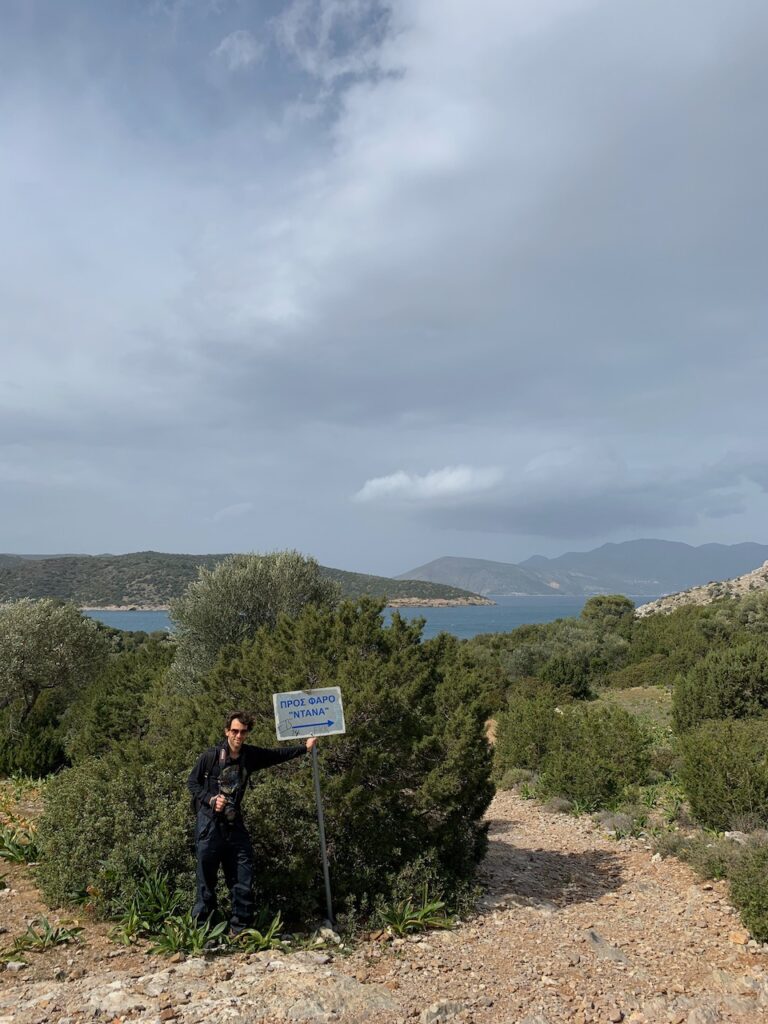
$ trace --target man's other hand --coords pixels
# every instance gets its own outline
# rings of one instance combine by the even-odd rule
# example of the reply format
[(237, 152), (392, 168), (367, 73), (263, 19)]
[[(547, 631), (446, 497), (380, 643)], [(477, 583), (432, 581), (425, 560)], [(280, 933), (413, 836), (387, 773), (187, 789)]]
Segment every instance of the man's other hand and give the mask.
[(306, 747), (307, 751), (311, 751), (315, 747), (317, 743), (317, 737), (309, 737), (306, 741)]
[(224, 808), (226, 804), (226, 798), (222, 795), (218, 795), (214, 800), (211, 806), (215, 812), (221, 812)]

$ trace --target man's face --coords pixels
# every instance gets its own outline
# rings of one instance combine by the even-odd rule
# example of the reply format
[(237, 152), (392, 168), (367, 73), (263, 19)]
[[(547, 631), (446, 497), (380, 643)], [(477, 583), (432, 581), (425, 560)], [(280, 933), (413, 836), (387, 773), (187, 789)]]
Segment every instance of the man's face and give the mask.
[(235, 718), (231, 723), (229, 728), (225, 730), (225, 732), (230, 750), (234, 754), (239, 753), (247, 735), (248, 729), (240, 719)]

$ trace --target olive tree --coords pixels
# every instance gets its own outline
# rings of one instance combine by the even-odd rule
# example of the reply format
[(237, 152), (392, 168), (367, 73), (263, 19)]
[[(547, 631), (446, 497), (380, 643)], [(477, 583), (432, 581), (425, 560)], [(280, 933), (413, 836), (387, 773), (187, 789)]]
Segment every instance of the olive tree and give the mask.
[(317, 561), (296, 551), (279, 551), (265, 554), (238, 554), (230, 556), (211, 570), (201, 567), (196, 581), (189, 586), (183, 596), (172, 602), (170, 613), (176, 626), (178, 646), (171, 677), (175, 690), (194, 690), (201, 677), (214, 665), (220, 652), (229, 645), (239, 646), (244, 640), (252, 638), (260, 627), (274, 628), (280, 615), (295, 617), (307, 604), (332, 608), (338, 601), (338, 586), (323, 575)]
[(0, 769), (8, 771), (16, 768), (41, 773), (55, 766), (62, 753), (53, 736), (58, 727), (59, 716), (78, 688), (85, 686), (106, 662), (109, 651), (109, 640), (96, 622), (82, 615), (75, 606), (50, 599), (22, 599), (0, 607)]

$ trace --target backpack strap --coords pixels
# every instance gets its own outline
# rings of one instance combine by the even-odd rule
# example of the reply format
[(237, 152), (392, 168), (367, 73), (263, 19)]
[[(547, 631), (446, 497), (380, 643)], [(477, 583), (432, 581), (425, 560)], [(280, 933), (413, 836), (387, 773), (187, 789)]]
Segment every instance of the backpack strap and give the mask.
[(223, 747), (220, 752), (215, 746), (206, 751), (205, 756), (203, 778), (204, 785), (207, 786), (208, 778), (217, 762), (223, 763), (226, 758), (226, 753)]
[[(218, 752), (216, 747), (214, 747), (205, 752), (204, 770), (203, 777), (206, 781), (215, 764), (218, 756)], [(225, 752), (222, 747), (220, 760), (224, 760), (225, 756)]]

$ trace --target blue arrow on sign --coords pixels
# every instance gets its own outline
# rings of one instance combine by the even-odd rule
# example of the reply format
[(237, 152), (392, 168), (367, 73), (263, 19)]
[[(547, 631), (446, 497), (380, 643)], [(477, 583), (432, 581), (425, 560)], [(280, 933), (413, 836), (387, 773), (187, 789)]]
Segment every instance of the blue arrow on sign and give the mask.
[(295, 730), (306, 728), (314, 728), (318, 726), (326, 726), (330, 727), (334, 724), (333, 720), (326, 720), (328, 721), (314, 722), (310, 723), (301, 725), (295, 725), (291, 723), (291, 728)]

